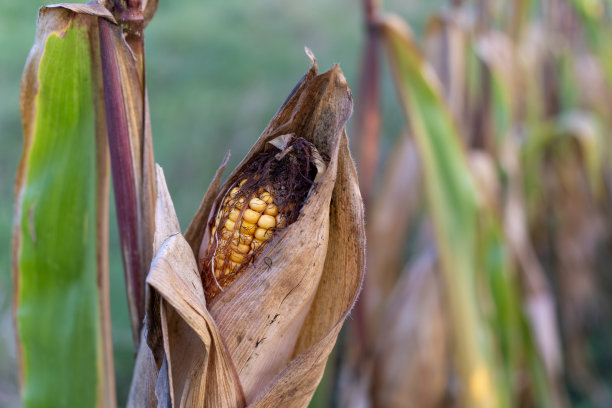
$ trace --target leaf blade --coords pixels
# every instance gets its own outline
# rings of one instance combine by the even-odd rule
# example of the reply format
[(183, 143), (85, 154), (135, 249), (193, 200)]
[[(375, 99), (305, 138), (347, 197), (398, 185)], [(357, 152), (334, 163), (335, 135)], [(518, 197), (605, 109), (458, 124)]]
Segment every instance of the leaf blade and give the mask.
[(463, 401), (466, 406), (499, 406), (502, 401), (495, 383), (494, 367), (491, 360), (491, 347), (477, 301), (476, 280), (477, 266), (476, 262), (478, 213), (477, 193), (455, 123), (442, 101), (440, 89), (432, 70), (425, 62), (413, 41), (407, 26), (399, 18), (385, 17), (381, 23), (384, 40), (389, 50), (390, 62), (394, 72), (398, 92), (405, 113), (408, 118), (421, 155), (426, 188), (426, 195), (441, 257), (442, 270), (454, 327), (458, 368), (467, 391), (463, 393)]
[(108, 184), (104, 133), (96, 120), (97, 107), (93, 102), (98, 83), (96, 77), (96, 51), (91, 42), (91, 28), (97, 22), (95, 17), (79, 15), (60, 8), (42, 8), (37, 39), (25, 69), (22, 87), (22, 113), (24, 129), (24, 150), (16, 182), (16, 208), (14, 242), (15, 315), (20, 351), (23, 406), (114, 406), (114, 383), (108, 300), (108, 272), (105, 257)]

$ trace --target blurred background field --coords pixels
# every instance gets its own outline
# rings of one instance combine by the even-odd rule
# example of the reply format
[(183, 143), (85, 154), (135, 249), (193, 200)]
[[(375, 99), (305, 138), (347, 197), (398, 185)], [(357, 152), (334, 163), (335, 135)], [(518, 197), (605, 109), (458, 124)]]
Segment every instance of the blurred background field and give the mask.
[[(164, 169), (182, 227), (186, 227), (225, 152), (231, 150), (230, 169), (242, 158), (309, 65), (302, 48), (307, 45), (316, 54), (322, 71), (339, 62), (355, 92), (363, 30), (361, 4), (352, 0), (293, 2), (271, 1), (244, 2), (236, 0), (217, 2), (185, 0), (178, 2), (161, 1), (156, 17), (146, 30), (147, 76), (156, 160)], [(0, 2), (0, 160), (0, 245), (7, 250), (0, 252), (0, 407), (18, 407), (15, 351), (10, 310), (12, 285), (10, 275), (10, 253), (13, 206), (13, 183), (22, 145), (19, 105), (19, 83), (27, 55), (34, 39), (37, 9), (47, 2), (28, 0), (8, 0)], [(130, 382), (134, 355), (126, 303), (113, 200), (111, 199), (110, 265), (114, 347), (118, 397), (124, 402)], [(394, 0), (386, 3), (418, 29), (441, 1), (413, 2)], [(391, 104), (385, 107), (386, 133), (386, 152), (401, 128), (401, 113)], [(384, 92), (392, 98), (391, 80), (386, 80)]]

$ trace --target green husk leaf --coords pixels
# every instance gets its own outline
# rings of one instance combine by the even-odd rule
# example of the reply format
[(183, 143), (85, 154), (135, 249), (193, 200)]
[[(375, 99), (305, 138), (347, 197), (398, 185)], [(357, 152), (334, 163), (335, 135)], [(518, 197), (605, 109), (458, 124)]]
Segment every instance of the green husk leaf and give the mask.
[(115, 405), (108, 283), (107, 248), (108, 158), (105, 123), (101, 119), (105, 109), (96, 101), (101, 97), (100, 64), (98, 55), (97, 17), (112, 18), (94, 5), (81, 5), (82, 15), (63, 7), (41, 8), (36, 39), (27, 62), (22, 82), (21, 105), (24, 134), (24, 150), (18, 171), (15, 191), (16, 209), (13, 248), (13, 270), (15, 286), (14, 306), (18, 341), (23, 403), (25, 407), (94, 407)]

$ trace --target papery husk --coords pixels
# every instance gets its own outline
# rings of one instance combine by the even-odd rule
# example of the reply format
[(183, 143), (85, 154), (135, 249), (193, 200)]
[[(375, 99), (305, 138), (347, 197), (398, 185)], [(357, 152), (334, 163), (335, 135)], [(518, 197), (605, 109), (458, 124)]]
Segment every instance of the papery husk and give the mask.
[(408, 266), (391, 294), (375, 343), (374, 372), (372, 379), (373, 400), (375, 407), (439, 407), (444, 401), (450, 363), (450, 346), (447, 314), (436, 251), (431, 248), (424, 251), (416, 261)]
[(147, 280), (147, 293), (148, 307), (145, 328), (138, 355), (128, 406), (168, 406), (241, 407), (245, 405), (244, 397), (235, 370), (214, 322), (207, 310), (202, 284), (195, 259), (188, 243), (180, 233), (179, 225), (161, 168), (157, 166), (156, 232), (154, 239), (155, 256)]
[[(342, 245), (354, 245), (344, 267), (349, 269), (348, 275), (355, 275), (355, 270), (360, 269), (359, 238), (363, 240), (361, 203), (343, 129), (352, 108), (351, 92), (338, 66), (324, 74), (318, 75), (314, 58), (312, 66), (289, 99), (274, 117), (253, 148), (221, 189), (219, 197), (241, 178), (243, 170), (253, 157), (262, 150), (267, 142), (280, 135), (293, 133), (313, 143), (321, 155), (330, 159), (328, 169), (318, 184), (313, 187), (297, 221), (277, 234), (255, 261), (234, 283), (212, 301), (210, 310), (224, 338), (241, 379), (248, 402), (253, 401), (270, 380), (286, 365), (294, 354), (295, 344), (302, 351), (327, 332), (322, 330), (306, 330), (297, 340), (314, 296), (323, 270), (327, 252), (347, 251)], [(323, 299), (327, 303), (324, 309), (339, 316), (346, 311), (348, 305), (337, 306), (340, 302)], [(305, 326), (318, 325), (323, 317), (316, 313)], [(330, 213), (330, 197), (334, 203), (343, 207), (337, 214)], [(341, 244), (333, 243), (329, 249), (330, 239), (337, 239)], [(219, 202), (217, 201), (210, 216), (216, 213)], [(342, 223), (334, 221), (346, 217)], [(345, 212), (354, 213), (346, 216)]]
[[(363, 280), (365, 246), (363, 208), (354, 166), (348, 150), (348, 139), (343, 129), (353, 107), (350, 90), (338, 66), (319, 76), (315, 58), (308, 52), (313, 65), (295, 88), (246, 157), (221, 187), (220, 180), (223, 164), (205, 195), (198, 211), (183, 238), (175, 226), (155, 236), (169, 236), (157, 251), (148, 279), (149, 299), (145, 329), (149, 344), (140, 351), (137, 366), (143, 370), (135, 373), (131, 403), (133, 407), (164, 400), (175, 406), (245, 406), (262, 407), (294, 407), (307, 406), (322, 376), (325, 365), (343, 322), (355, 301)], [(329, 163), (320, 181), (314, 185), (296, 222), (278, 232), (255, 261), (207, 306), (196, 262), (201, 244), (211, 238), (206, 224), (216, 213), (226, 191), (238, 181), (245, 166), (273, 137), (293, 133), (310, 141)], [(160, 202), (169, 202), (169, 196), (158, 193), (158, 211), (162, 206)], [(156, 220), (157, 231), (164, 230), (163, 223)], [(161, 337), (156, 335), (156, 324), (162, 327)], [(209, 386), (205, 380), (218, 382)]]

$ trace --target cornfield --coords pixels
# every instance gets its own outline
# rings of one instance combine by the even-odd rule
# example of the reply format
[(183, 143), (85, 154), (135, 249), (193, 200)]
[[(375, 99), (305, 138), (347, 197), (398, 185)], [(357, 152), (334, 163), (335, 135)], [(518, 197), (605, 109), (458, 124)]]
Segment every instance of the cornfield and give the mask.
[[(449, 1), (422, 17), (424, 24), (409, 24), (390, 4), (369, 0), (344, 5), (362, 17), (361, 55), (353, 55), (352, 66), (321, 63), (315, 49), (305, 48), (304, 69), (275, 96), (277, 110), (256, 135), (240, 136), (239, 162), (231, 161), (222, 142), (204, 138), (206, 164), (217, 169), (205, 190), (191, 173), (172, 177), (174, 163), (156, 164), (155, 89), (146, 81), (145, 28), (163, 18), (168, 10), (155, 0), (101, 0), (88, 3), (47, 6), (40, 8), (35, 39), (22, 75), (20, 102), (24, 144), (15, 182), (12, 261), (15, 381), (19, 396), (5, 398), (0, 369), (0, 404), (28, 407), (152, 407), (612, 407), (612, 138), (612, 2), (601, 0)], [(131, 340), (126, 348), (134, 353), (122, 359), (113, 356), (115, 321), (111, 280), (123, 273)], [(179, 217), (171, 192), (177, 178), (194, 190), (193, 217)], [(118, 231), (108, 230), (111, 188), (114, 196)], [(189, 151), (177, 132), (170, 143)], [(236, 108), (227, 112), (237, 122), (243, 112)], [(124, 271), (111, 260), (119, 252)]]

